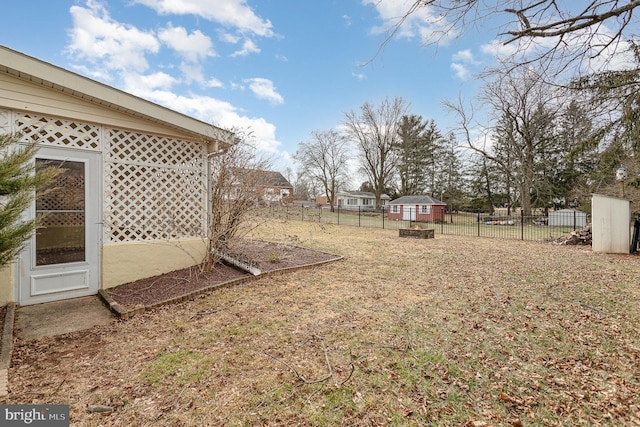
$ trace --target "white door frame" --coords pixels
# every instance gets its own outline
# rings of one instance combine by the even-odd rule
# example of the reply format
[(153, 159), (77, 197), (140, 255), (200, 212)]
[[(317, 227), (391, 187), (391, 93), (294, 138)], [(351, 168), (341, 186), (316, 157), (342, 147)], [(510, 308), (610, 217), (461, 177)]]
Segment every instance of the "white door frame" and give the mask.
[[(49, 147), (41, 147), (34, 158), (79, 162), (84, 163), (85, 181), (85, 261), (36, 266), (35, 234), (30, 239), (19, 257), (19, 266), (16, 273), (16, 300), (21, 306), (97, 294), (100, 283), (100, 266), (102, 239), (102, 177), (101, 154), (97, 152), (83, 151)], [(25, 219), (35, 219), (35, 201), (24, 215)]]

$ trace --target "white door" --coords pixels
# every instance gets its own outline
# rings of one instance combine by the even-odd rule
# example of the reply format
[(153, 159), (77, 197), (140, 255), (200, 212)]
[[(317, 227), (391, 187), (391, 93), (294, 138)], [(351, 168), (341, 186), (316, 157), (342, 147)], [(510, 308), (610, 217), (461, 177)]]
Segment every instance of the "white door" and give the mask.
[(417, 208), (416, 206), (402, 205), (403, 213), (403, 220), (407, 220), (408, 221), (410, 220), (415, 221), (416, 219), (416, 214)]
[(18, 271), (17, 298), (19, 304), (27, 305), (96, 294), (99, 286), (99, 267), (101, 220), (100, 154), (96, 153), (73, 151), (51, 148), (41, 148), (36, 157), (36, 169), (50, 165), (59, 166), (63, 169), (56, 177), (47, 190), (40, 191), (27, 216), (32, 219), (37, 214), (41, 219), (40, 226), (21, 254)]

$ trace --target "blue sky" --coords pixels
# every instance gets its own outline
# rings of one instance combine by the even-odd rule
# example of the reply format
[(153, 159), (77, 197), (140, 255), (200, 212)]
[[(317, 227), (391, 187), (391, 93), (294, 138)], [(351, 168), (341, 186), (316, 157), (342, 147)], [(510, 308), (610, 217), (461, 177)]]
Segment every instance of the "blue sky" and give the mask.
[(339, 127), (347, 111), (356, 110), (365, 102), (378, 103), (386, 97), (400, 96), (411, 104), (410, 112), (435, 121), (443, 132), (447, 132), (453, 121), (440, 105), (443, 99), (471, 98), (478, 87), (473, 74), (494, 61), (497, 45), (493, 40), (497, 30), (488, 26), (460, 37), (452, 33), (437, 46), (424, 46), (420, 35), (433, 30), (426, 13), (414, 17), (382, 51), (378, 51), (387, 35), (384, 30), (408, 8), (411, 0), (173, 0), (32, 0), (27, 3), (15, 2), (3, 4), (3, 22), (0, 28), (0, 44), (105, 83), (202, 120), (226, 128), (239, 127), (253, 131), (259, 146), (272, 157), (274, 170), (284, 171), (290, 165), (299, 142), (309, 140), (312, 130), (326, 130)]

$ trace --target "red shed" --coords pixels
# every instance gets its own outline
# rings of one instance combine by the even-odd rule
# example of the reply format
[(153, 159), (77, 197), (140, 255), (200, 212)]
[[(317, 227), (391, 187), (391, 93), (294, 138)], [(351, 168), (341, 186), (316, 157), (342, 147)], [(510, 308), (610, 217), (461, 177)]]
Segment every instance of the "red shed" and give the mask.
[(446, 204), (429, 196), (419, 195), (421, 196), (404, 196), (392, 201), (388, 203), (387, 210), (387, 218), (391, 220), (405, 220), (431, 222), (437, 222), (444, 221), (445, 208)]

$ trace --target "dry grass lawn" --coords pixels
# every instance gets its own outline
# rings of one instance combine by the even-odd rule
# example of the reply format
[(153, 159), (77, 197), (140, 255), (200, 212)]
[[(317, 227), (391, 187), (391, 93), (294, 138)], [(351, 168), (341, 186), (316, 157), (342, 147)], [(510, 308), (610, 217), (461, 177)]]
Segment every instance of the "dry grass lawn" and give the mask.
[(565, 247), (543, 243), (439, 235), (429, 240), (399, 239), (396, 231), (277, 221), (261, 227), (251, 236), (301, 245), (346, 256), (344, 260), (321, 267), (254, 281), (103, 327), (62, 337), (17, 343), (10, 375), (10, 395), (3, 403), (70, 403), (73, 426), (230, 426), (279, 425), (346, 426), (408, 425), (517, 426), (552, 425), (640, 425), (640, 257), (598, 254), (585, 247)]

